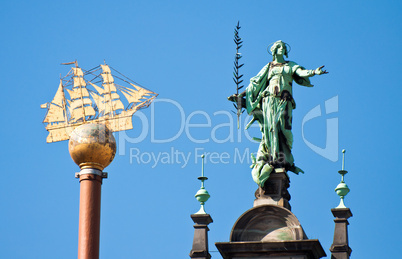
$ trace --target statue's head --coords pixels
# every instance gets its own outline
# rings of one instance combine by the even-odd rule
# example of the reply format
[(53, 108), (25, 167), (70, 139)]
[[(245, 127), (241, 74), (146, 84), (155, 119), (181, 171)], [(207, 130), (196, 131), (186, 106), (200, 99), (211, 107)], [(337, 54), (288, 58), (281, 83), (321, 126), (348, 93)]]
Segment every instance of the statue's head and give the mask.
[(273, 56), (277, 55), (278, 50), (282, 47), (283, 51), (283, 53), (279, 53), (286, 56), (287, 57), (288, 57), (288, 53), (289, 51), (288, 47), (289, 45), (284, 42), (280, 40), (279, 40), (272, 44), (270, 51), (272, 55)]

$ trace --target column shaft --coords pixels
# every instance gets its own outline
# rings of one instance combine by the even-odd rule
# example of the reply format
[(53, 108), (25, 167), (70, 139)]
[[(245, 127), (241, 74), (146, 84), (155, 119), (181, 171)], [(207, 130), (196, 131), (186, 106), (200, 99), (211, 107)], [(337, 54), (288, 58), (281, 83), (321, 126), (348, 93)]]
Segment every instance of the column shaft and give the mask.
[(95, 174), (82, 174), (80, 177), (80, 198), (79, 221), (78, 255), (78, 259), (99, 259), (99, 248), (100, 226), (100, 217), (101, 195), (101, 191), (102, 177)]

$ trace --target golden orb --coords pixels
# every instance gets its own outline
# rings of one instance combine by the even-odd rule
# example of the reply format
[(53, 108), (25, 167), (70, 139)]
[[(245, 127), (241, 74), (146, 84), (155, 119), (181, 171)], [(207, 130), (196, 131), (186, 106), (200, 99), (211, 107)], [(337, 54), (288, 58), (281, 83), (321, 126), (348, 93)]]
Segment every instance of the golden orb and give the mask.
[(111, 163), (114, 158), (116, 151), (116, 141), (112, 133), (105, 124), (95, 123), (87, 123), (78, 127), (71, 133), (69, 143), (69, 152), (72, 159), (81, 169), (90, 168), (94, 168), (102, 171), (106, 167)]

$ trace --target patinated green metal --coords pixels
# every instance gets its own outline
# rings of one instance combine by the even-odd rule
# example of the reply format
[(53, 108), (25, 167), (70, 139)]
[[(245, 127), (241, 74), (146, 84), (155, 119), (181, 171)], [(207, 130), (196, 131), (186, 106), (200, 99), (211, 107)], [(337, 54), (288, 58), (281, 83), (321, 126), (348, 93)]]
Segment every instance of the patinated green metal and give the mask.
[(308, 87), (312, 87), (309, 78), (315, 75), (320, 75), (328, 73), (322, 66), (314, 70), (308, 70), (294, 62), (285, 60), (283, 56), (288, 56), (290, 49), (289, 45), (279, 40), (269, 46), (268, 48), (273, 57), (273, 61), (264, 66), (258, 74), (250, 79), (250, 83), (244, 92), (240, 94), (235, 94), (227, 98), (231, 101), (237, 101), (240, 96), (244, 101), (244, 105), (247, 111), (253, 118), (246, 127), (247, 128), (256, 121), (258, 122), (262, 135), (259, 148), (256, 157), (253, 157), (252, 172), (253, 179), (258, 185), (262, 187), (269, 176), (275, 168), (285, 168), (286, 171), (291, 171), (297, 174), (304, 171), (294, 165), (294, 159), (291, 151), (293, 143), (292, 126), (292, 111), (297, 107), (293, 98), (292, 87), (293, 81), (300, 85)]
[(206, 214), (204, 207), (205, 203), (210, 197), (210, 195), (204, 186), (204, 181), (208, 179), (208, 178), (204, 176), (204, 161), (205, 155), (203, 155), (201, 156), (202, 160), (202, 176), (197, 178), (201, 181), (201, 186), (200, 190), (198, 190), (195, 196), (196, 199), (200, 202), (201, 206), (200, 210), (196, 213), (194, 214)]
[(242, 81), (243, 74), (238, 73), (240, 69), (244, 64), (245, 63), (241, 64), (239, 62), (242, 57), (241, 53), (239, 51), (242, 46), (243, 41), (239, 35), (240, 26), (238, 21), (234, 31), (235, 35), (234, 36), (234, 42), (236, 45), (236, 51), (234, 64), (233, 81), (235, 82), (236, 86), (236, 91), (237, 97), (235, 103), (233, 104), (236, 109), (237, 121), (237, 126), (239, 130), (240, 124), (240, 116), (245, 110), (242, 104), (242, 99), (239, 95), (239, 90), (241, 90), (244, 86), (243, 84), (242, 86), (243, 79)]
[(342, 170), (339, 170), (338, 173), (341, 174), (341, 181), (337, 186), (335, 189), (335, 191), (340, 198), (340, 202), (338, 206), (335, 208), (347, 208), (344, 203), (344, 198), (350, 191), (349, 187), (348, 187), (344, 181), (344, 175), (348, 173), (348, 171), (344, 170), (345, 168), (345, 154), (346, 150), (344, 148), (342, 151), (343, 155), (342, 166)]

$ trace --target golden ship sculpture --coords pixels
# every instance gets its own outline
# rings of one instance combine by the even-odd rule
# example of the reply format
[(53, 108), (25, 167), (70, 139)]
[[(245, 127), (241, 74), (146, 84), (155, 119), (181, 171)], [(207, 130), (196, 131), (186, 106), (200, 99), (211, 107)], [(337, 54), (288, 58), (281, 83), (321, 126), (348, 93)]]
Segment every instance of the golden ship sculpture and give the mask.
[[(158, 95), (158, 94), (151, 91), (141, 86), (111, 67), (106, 64), (98, 66), (92, 69), (87, 71), (79, 67), (76, 61), (75, 62), (63, 63), (63, 65), (75, 64), (65, 77), (61, 78), (58, 89), (52, 101), (41, 105), (41, 108), (47, 108), (47, 113), (43, 122), (49, 134), (47, 138), (47, 143), (68, 140), (71, 132), (77, 127), (86, 123), (104, 123), (113, 132), (132, 129), (132, 116), (137, 110), (148, 107)], [(112, 70), (117, 73), (113, 76)]]

